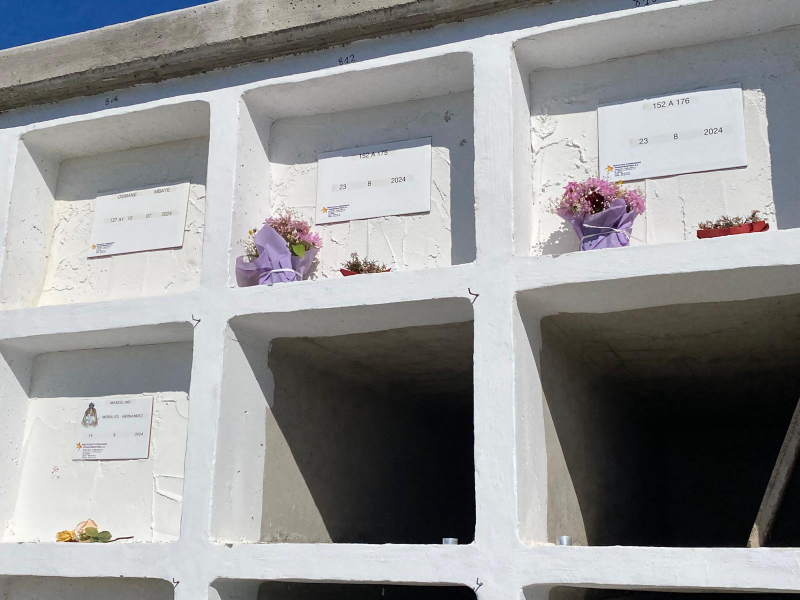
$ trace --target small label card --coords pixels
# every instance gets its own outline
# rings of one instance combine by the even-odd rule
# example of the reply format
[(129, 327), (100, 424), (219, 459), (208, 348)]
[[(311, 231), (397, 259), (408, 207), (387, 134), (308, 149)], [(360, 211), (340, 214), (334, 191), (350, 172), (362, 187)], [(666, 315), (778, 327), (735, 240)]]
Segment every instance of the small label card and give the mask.
[(73, 454), (73, 461), (145, 459), (149, 457), (154, 397), (133, 397), (131, 398), (107, 399), (88, 401), (79, 417)]
[(316, 221), (317, 225), (386, 216), (430, 212), (431, 160), (431, 138), (420, 139), (324, 153), (319, 154)]
[(627, 181), (747, 166), (747, 160), (742, 87), (732, 86), (603, 106), (598, 109), (599, 159), (600, 172), (612, 180)]
[(168, 185), (121, 193), (117, 193), (98, 197), (95, 202), (94, 217), (91, 234), (89, 258), (135, 252), (181, 247), (183, 243), (190, 185), (188, 182), (175, 185)]

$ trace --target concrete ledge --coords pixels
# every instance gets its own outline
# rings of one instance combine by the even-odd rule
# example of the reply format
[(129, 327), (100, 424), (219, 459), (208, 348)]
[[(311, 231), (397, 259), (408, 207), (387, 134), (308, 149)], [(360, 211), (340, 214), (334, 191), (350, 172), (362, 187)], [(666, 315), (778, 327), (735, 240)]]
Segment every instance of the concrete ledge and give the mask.
[(221, 0), (216, 2), (88, 32), (11, 49), (0, 52), (0, 111), (101, 93), (122, 88), (295, 53), (312, 51), (376, 36), (424, 28), (521, 6), (547, 3), (551, 0), (352, 0), (348, 2), (327, 0)]

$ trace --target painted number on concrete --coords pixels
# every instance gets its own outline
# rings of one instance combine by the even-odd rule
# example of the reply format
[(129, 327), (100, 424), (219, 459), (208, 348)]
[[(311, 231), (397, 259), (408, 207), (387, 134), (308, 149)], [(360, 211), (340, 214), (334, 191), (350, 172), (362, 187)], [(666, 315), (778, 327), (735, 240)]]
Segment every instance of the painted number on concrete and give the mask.
[(105, 106), (109, 106), (118, 102), (119, 102), (119, 100), (118, 96), (113, 96), (115, 97), (106, 97), (105, 100)]
[(640, 7), (653, 5), (657, 3), (659, 1), (657, 0), (632, 0), (635, 4), (636, 7)]
[(355, 62), (355, 54), (351, 54), (343, 57), (339, 57), (338, 62), (339, 65), (344, 65), (349, 64)]

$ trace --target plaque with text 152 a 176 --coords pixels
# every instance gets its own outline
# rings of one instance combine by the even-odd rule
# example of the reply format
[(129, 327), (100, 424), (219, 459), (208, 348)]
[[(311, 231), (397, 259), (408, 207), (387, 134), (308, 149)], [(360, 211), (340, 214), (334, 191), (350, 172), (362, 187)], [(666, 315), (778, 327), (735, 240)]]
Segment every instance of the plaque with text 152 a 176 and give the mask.
[(627, 181), (747, 166), (747, 158), (742, 87), (737, 85), (601, 106), (598, 110), (599, 164), (601, 174), (613, 180)]
[(319, 154), (316, 218), (316, 225), (387, 216), (430, 212), (431, 160), (431, 138), (418, 139), (324, 153)]

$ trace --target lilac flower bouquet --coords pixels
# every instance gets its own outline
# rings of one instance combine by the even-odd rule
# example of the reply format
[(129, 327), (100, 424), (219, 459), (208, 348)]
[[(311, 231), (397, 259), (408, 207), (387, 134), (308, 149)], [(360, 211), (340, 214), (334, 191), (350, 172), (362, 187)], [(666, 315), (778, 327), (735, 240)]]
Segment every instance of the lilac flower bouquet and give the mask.
[(239, 286), (270, 285), (279, 282), (299, 281), (307, 276), (322, 244), (320, 236), (311, 230), (310, 224), (299, 218), (294, 211), (287, 209), (266, 220), (262, 229), (252, 229), (248, 231), (249, 239), (241, 241), (246, 253), (236, 259), (236, 278)]
[(553, 205), (552, 211), (567, 221), (572, 227), (580, 241), (582, 251), (594, 249), (628, 246), (633, 222), (636, 216), (645, 212), (645, 197), (639, 189), (623, 189), (621, 182), (613, 182), (598, 178), (590, 178), (582, 182), (570, 182), (566, 187), (562, 198)]

